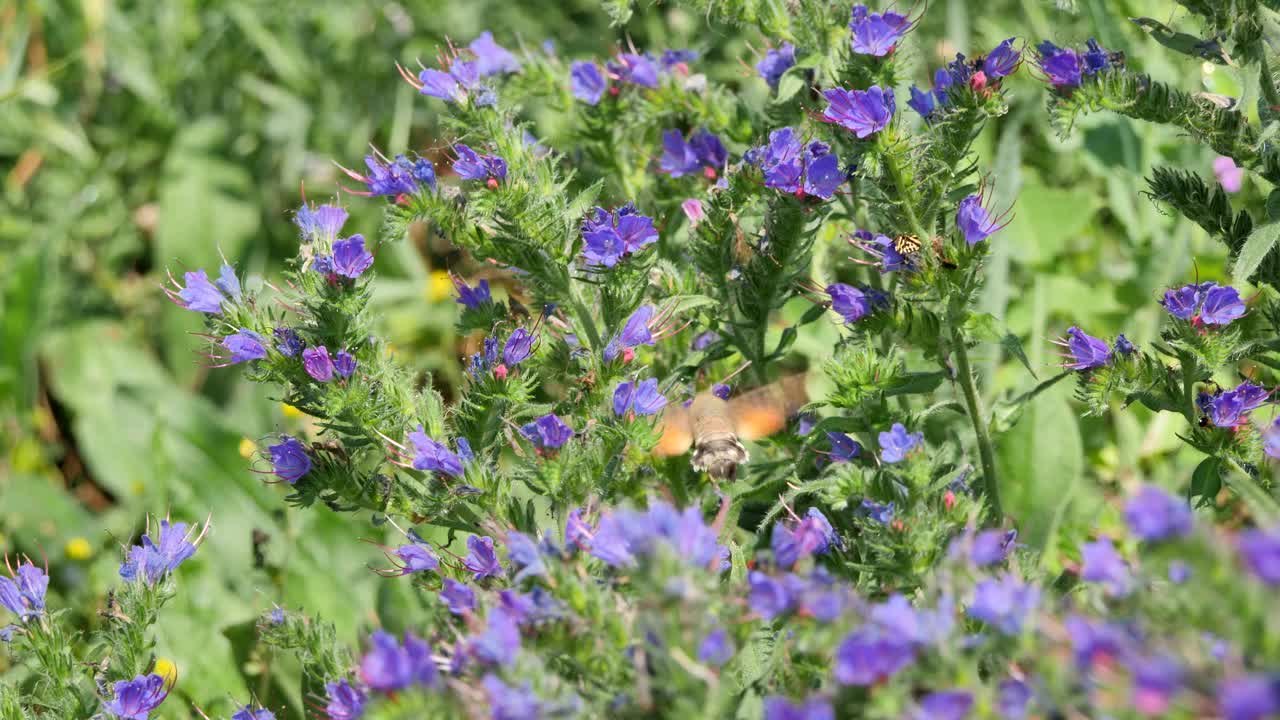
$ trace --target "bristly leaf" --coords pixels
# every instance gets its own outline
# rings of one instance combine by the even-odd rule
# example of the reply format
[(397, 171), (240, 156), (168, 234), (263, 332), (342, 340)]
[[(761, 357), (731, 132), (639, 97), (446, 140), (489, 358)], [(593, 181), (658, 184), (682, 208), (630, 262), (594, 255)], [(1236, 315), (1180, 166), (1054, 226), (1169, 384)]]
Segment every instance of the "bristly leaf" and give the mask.
[(1255, 228), (1237, 254), (1233, 270), (1233, 278), (1236, 283), (1248, 283), (1255, 273), (1269, 257), (1274, 257), (1279, 254), (1274, 252), (1277, 243), (1280, 239), (1280, 222), (1273, 221)]

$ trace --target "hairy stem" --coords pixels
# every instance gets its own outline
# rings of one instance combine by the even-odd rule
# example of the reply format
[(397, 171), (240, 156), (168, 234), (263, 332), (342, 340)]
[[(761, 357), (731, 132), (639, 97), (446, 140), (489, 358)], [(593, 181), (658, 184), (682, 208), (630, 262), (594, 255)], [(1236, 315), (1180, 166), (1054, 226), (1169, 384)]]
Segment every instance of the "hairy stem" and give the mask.
[(992, 521), (997, 524), (1003, 520), (1003, 513), (999, 490), (999, 485), (992, 443), (987, 426), (980, 396), (977, 391), (975, 380), (967, 350), (966, 341), (957, 318), (953, 316), (948, 321), (953, 346), (952, 351), (956, 359), (959, 381), (965, 399), (967, 411), (973, 425), (981, 463), (983, 470), (983, 490), (988, 502), (989, 514)]

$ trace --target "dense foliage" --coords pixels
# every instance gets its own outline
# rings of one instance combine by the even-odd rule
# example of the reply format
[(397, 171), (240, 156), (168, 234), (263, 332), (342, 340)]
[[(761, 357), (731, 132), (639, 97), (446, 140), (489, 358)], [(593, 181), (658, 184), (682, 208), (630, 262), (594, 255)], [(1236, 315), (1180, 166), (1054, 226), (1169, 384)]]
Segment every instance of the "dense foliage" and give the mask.
[[(106, 600), (89, 619), (49, 595), (49, 564), (20, 555), (0, 585), (13, 678), (0, 692), (0, 717), (164, 717), (184, 680), (156, 650), (157, 622), (203, 600), (183, 575), (246, 497), (265, 498), (377, 539), (290, 571), (254, 525), (252, 572), (281, 588), (290, 576), (312, 588), (340, 586), (323, 607), (288, 596), (226, 632), (244, 674), (221, 715), (243, 720), (314, 715), (331, 718), (676, 716), (793, 718), (902, 717), (1153, 716), (1259, 718), (1280, 714), (1280, 608), (1269, 599), (1280, 579), (1280, 518), (1270, 458), (1280, 457), (1280, 426), (1267, 418), (1280, 361), (1275, 198), (1241, 190), (1244, 177), (1266, 189), (1276, 180), (1270, 8), (1239, 0), (1230, 13), (1185, 2), (1196, 37), (1143, 17), (1134, 23), (1170, 49), (1237, 70), (1260, 87), (1256, 113), (1227, 95), (1185, 92), (1136, 71), (1133, 58), (1090, 39), (1003, 37), (935, 62), (911, 55), (930, 27), (924, 9), (691, 3), (701, 23), (762, 32), (766, 45), (746, 60), (761, 104), (701, 70), (703, 51), (628, 43), (602, 59), (484, 33), (413, 68), (387, 60), (448, 139), (431, 149), (339, 158), (341, 194), (302, 200), (292, 215), (298, 253), (257, 276), (230, 262), (167, 273), (164, 294), (201, 323), (201, 362), (210, 373), (238, 373), (308, 422), (241, 445), (267, 485), (211, 497), (208, 519), (156, 517), (125, 550)], [(1179, 130), (1219, 154), (1213, 180), (1175, 166), (1150, 169), (1149, 198), (1220, 243), (1234, 281), (1155, 276), (1146, 329), (1106, 332), (1066, 312), (1055, 368), (990, 303), (1025, 280), (1042, 297), (1044, 279), (1010, 272), (1010, 245), (1040, 245), (1061, 228), (1021, 221), (1008, 152), (1027, 116), (1007, 126), (994, 161), (980, 146), (992, 122), (1007, 122), (1020, 76), (1064, 141), (1089, 113), (1107, 111)], [(443, 241), (458, 250), (449, 272), (465, 354), (446, 388), (403, 357), (386, 337), (381, 259)], [(1042, 485), (1082, 453), (1074, 420), (1043, 409), (1072, 388), (1086, 417), (1140, 417), (1177, 438), (1195, 469), (1085, 490)], [(378, 578), (377, 598), (342, 593), (341, 585), (366, 562)], [(354, 232), (348, 206), (382, 208), (378, 232)], [(352, 645), (336, 627), (355, 619), (368, 630)], [(195, 447), (226, 440), (191, 431), (181, 437)], [(620, 24), (636, 10), (625, 3), (608, 4)], [(1131, 204), (1124, 231), (1142, 225)]]

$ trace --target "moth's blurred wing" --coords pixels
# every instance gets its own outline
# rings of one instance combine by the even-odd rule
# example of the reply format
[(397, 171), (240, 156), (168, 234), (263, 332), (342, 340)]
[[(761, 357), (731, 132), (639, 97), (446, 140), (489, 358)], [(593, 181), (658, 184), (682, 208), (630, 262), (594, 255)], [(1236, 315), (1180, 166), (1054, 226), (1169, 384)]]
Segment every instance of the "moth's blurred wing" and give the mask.
[(693, 442), (692, 432), (688, 410), (678, 403), (669, 403), (664, 409), (658, 424), (662, 434), (653, 452), (660, 456), (669, 456), (682, 455), (689, 450)]
[(800, 373), (744, 394), (730, 401), (728, 412), (737, 434), (741, 440), (756, 440), (773, 434), (785, 428), (788, 419), (809, 401), (805, 386), (806, 376)]

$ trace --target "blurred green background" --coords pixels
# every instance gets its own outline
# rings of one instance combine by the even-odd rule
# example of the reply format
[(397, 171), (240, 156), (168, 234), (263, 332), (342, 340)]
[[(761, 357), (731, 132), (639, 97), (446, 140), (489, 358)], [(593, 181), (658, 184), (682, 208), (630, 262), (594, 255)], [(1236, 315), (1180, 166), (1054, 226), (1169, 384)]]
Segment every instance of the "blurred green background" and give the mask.
[[(49, 559), (55, 607), (69, 607), (87, 627), (116, 576), (121, 547), (142, 532), (147, 512), (192, 521), (213, 515), (214, 532), (180, 576), (181, 591), (157, 629), (160, 654), (177, 665), (179, 694), (213, 712), (268, 688), (283, 668), (254, 645), (252, 622), (275, 602), (332, 618), (348, 641), (405, 588), (370, 573), (377, 551), (357, 540), (377, 535), (366, 518), (284, 508), (282, 492), (248, 469), (260, 438), (277, 431), (301, 431), (307, 422), (231, 370), (209, 373), (194, 352), (199, 319), (171, 305), (158, 289), (166, 273), (215, 265), (220, 252), (246, 274), (271, 277), (296, 248), (291, 216), (304, 186), (309, 199), (328, 198), (337, 188), (337, 163), (357, 168), (370, 144), (391, 153), (440, 147), (430, 105), (398, 78), (392, 63), (432, 59), (449, 39), (463, 45), (487, 28), (506, 46), (536, 48), (551, 37), (561, 58), (602, 56), (630, 37), (640, 48), (694, 47), (705, 56), (693, 69), (741, 89), (744, 102), (762, 106), (766, 87), (743, 69), (767, 40), (751, 28), (709, 27), (701, 15), (665, 5), (643, 5), (626, 28), (615, 28), (592, 0), (341, 2), (9, 2), (0, 8), (0, 548)], [(1043, 93), (1029, 64), (1012, 83), (1013, 109), (978, 142), (1001, 207), (1017, 200), (1015, 221), (998, 237), (982, 304), (1022, 337), (1039, 376), (1053, 373), (1052, 339), (1073, 323), (1105, 337), (1122, 331), (1139, 344), (1155, 338), (1161, 313), (1154, 300), (1167, 285), (1222, 276), (1223, 253), (1199, 229), (1161, 213), (1141, 192), (1153, 164), (1172, 164), (1210, 175), (1211, 154), (1172, 131), (1094, 115), (1064, 142), (1047, 125)], [(1179, 419), (1135, 411), (1082, 420), (1066, 383), (1041, 396), (999, 446), (1009, 508), (1033, 543), (1053, 546), (1063, 527), (1092, 524), (1094, 505), (1107, 489), (1146, 479), (1177, 486), (1196, 460), (1178, 449)], [(905, 47), (919, 85), (959, 48), (989, 48), (1007, 36), (1079, 43), (1091, 36), (1127, 54), (1130, 66), (1189, 89), (1239, 95), (1249, 90), (1230, 68), (1207, 66), (1163, 50), (1125, 19), (1143, 15), (1196, 29), (1169, 1), (938, 0)], [(460, 375), (452, 298), (444, 269), (457, 259), (448, 247), (418, 237), (380, 253), (376, 302), (399, 357), (434, 376), (445, 396)], [(990, 400), (1030, 385), (1025, 371), (991, 347), (979, 356)], [(376, 236), (380, 204), (353, 198), (351, 229)], [(824, 354), (829, 343), (800, 341), (798, 351)], [(186, 703), (169, 703), (163, 717), (184, 717)]]

